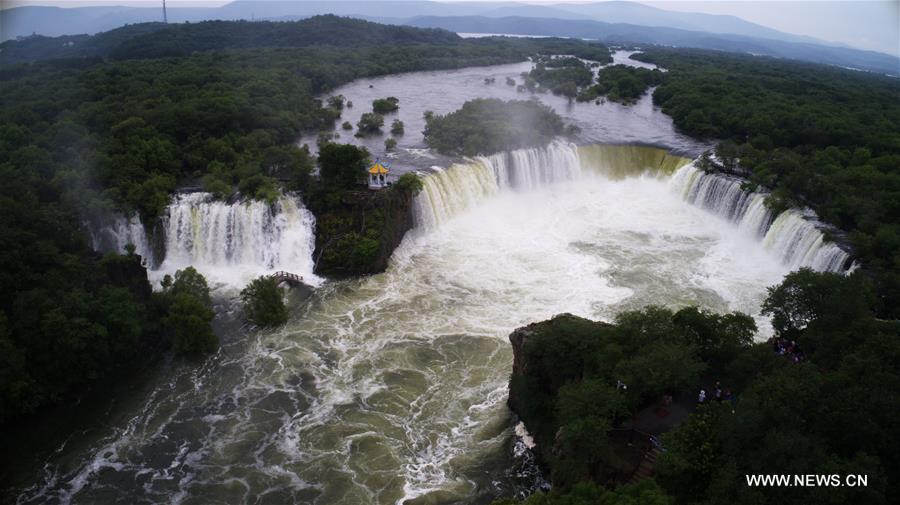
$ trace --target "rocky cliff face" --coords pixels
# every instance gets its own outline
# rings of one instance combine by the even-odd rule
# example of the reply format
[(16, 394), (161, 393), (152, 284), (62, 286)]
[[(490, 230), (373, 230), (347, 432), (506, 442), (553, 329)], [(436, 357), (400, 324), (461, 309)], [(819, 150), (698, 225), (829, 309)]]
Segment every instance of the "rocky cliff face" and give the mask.
[(370, 191), (348, 191), (310, 202), (309, 207), (316, 217), (316, 245), (313, 257), (315, 262), (315, 274), (337, 277), (370, 274), (384, 271), (393, 252), (413, 225), (411, 209), (413, 195), (396, 187), (376, 192)]

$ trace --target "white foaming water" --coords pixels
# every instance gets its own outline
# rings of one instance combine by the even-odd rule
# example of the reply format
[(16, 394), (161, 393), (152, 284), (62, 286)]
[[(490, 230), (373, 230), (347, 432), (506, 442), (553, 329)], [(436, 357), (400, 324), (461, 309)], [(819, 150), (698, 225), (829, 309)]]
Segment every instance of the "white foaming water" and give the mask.
[(808, 266), (815, 270), (837, 272), (846, 271), (849, 254), (834, 244), (826, 241), (824, 235), (816, 226), (815, 217), (790, 208), (778, 216), (772, 224), (765, 236), (764, 243), (767, 248), (778, 253), (784, 262), (790, 265), (792, 269)]
[(208, 193), (191, 193), (176, 196), (163, 219), (165, 233), (166, 255), (158, 270), (162, 272), (171, 272), (191, 265), (215, 281), (234, 286), (241, 286), (254, 276), (279, 270), (285, 270), (313, 280), (314, 216), (293, 197), (283, 196), (273, 205), (260, 201), (243, 201), (232, 203), (216, 200)]
[(765, 206), (766, 194), (745, 190), (742, 186), (743, 180), (725, 175), (705, 172), (690, 164), (679, 169), (671, 179), (673, 188), (688, 202), (706, 209), (719, 216), (737, 224), (739, 228), (761, 239), (765, 247), (777, 256), (792, 269), (807, 267), (820, 271), (845, 272), (850, 255), (836, 244), (826, 240), (814, 213), (790, 208), (775, 217)]
[(141, 256), (146, 267), (152, 268), (154, 264), (152, 250), (144, 227), (140, 219), (136, 215), (129, 218), (122, 216), (116, 216), (111, 222), (97, 228), (88, 223), (85, 225), (89, 232), (92, 248), (97, 251), (112, 252), (123, 254), (127, 245), (131, 244), (135, 246), (135, 252)]
[(151, 280), (158, 281), (165, 275), (191, 265), (206, 276), (212, 285), (230, 288), (240, 288), (255, 276), (283, 270), (300, 275), (311, 284), (317, 285), (322, 282), (313, 272), (313, 252), (315, 245), (315, 218), (294, 196), (282, 195), (273, 205), (260, 201), (248, 201), (226, 202), (214, 199), (209, 193), (198, 192), (175, 195), (161, 220), (162, 258), (157, 257), (145, 228), (138, 217), (127, 218), (120, 216), (91, 234), (93, 246), (96, 250), (122, 252), (127, 244), (134, 244), (148, 269)]
[(577, 179), (582, 174), (576, 145), (566, 142), (556, 141), (544, 148), (523, 149), (510, 152), (476, 157), (465, 162), (456, 164), (445, 170), (439, 168), (424, 179), (424, 187), (414, 206), (415, 223), (418, 228), (432, 229), (455, 215), (496, 194), (501, 190), (514, 189), (536, 189), (553, 183)]
[[(510, 440), (515, 435), (505, 401), (512, 356), (507, 336), (514, 328), (564, 312), (609, 321), (619, 312), (653, 303), (674, 307), (695, 304), (718, 311), (739, 310), (755, 315), (763, 337), (771, 331), (757, 314), (767, 286), (776, 284), (789, 269), (759, 238), (713, 218), (701, 207), (689, 205), (668, 179), (657, 176), (682, 164), (654, 153), (632, 163), (647, 174), (611, 180), (603, 174), (628, 172), (624, 159), (616, 168), (589, 161), (627, 156), (638, 147), (582, 156), (579, 148), (561, 143), (548, 152), (479, 158), (428, 175), (415, 206), (419, 228), (405, 238), (386, 273), (323, 285), (283, 329), (235, 337), (201, 369), (186, 364), (161, 372), (153, 393), (133, 412), (120, 416), (132, 421), (49, 468), (45, 479), (21, 495), (20, 503), (92, 503), (142, 497), (154, 502), (231, 502), (419, 504), (471, 502), (517, 491), (522, 479), (507, 472), (513, 464)], [(204, 245), (203, 226), (218, 226), (229, 212), (201, 202), (183, 202), (167, 226), (183, 229), (176, 247), (208, 263), (226, 264), (237, 256)]]

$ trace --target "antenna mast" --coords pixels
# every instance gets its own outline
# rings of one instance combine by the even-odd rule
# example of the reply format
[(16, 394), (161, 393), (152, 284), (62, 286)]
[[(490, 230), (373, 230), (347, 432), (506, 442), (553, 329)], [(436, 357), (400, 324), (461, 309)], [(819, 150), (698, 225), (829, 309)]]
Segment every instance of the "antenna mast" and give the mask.
[(167, 17), (166, 4), (166, 0), (163, 0), (163, 7), (164, 23), (167, 24)]

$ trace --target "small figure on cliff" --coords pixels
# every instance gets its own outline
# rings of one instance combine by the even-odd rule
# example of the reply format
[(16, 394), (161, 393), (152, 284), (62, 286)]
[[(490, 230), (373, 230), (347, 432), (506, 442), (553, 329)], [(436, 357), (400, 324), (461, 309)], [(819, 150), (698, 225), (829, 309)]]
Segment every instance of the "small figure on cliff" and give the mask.
[(701, 389), (698, 396), (698, 403), (702, 404), (705, 403), (706, 399), (706, 393), (705, 389)]

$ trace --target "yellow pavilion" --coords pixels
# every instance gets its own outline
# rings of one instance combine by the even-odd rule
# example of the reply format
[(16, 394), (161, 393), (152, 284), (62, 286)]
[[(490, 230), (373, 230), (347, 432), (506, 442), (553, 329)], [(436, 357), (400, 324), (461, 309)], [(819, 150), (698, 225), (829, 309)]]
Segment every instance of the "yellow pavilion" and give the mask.
[(368, 187), (371, 189), (381, 189), (389, 185), (387, 179), (389, 172), (389, 164), (383, 163), (377, 158), (375, 162), (368, 170), (369, 175), (368, 182)]

